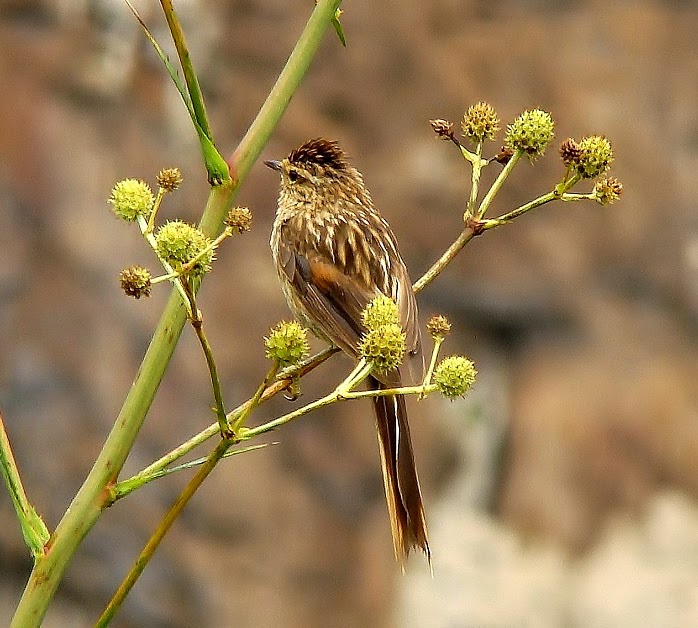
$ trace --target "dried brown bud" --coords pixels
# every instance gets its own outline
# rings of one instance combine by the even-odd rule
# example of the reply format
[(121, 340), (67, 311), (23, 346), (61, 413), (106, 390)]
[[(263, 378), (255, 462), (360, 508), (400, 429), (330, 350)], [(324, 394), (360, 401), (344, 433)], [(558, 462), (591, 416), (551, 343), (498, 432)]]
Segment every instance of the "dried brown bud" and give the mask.
[(578, 142), (571, 138), (568, 138), (560, 145), (559, 152), (563, 162), (567, 166), (576, 166), (579, 162), (582, 152), (582, 150)]
[(151, 292), (151, 274), (147, 269), (140, 266), (132, 266), (120, 272), (120, 284), (122, 289), (126, 295), (135, 297), (137, 300), (142, 296), (149, 297)]
[(430, 123), (436, 135), (442, 139), (447, 140), (453, 140), (454, 136), (453, 123), (449, 121), (442, 119), (432, 119)]
[(252, 214), (249, 208), (245, 207), (233, 207), (228, 213), (225, 220), (225, 224), (239, 234), (250, 230), (252, 221)]
[(510, 147), (502, 146), (499, 152), (494, 156), (494, 160), (502, 165), (506, 165), (510, 160), (513, 155), (513, 151)]
[(175, 167), (173, 168), (165, 168), (160, 171), (157, 176), (157, 182), (160, 188), (166, 191), (175, 191), (181, 184), (183, 179), (180, 170)]
[(427, 324), (427, 329), (434, 340), (443, 338), (447, 335), (451, 328), (451, 325), (447, 318), (441, 315), (439, 315), (431, 318)]
[(618, 200), (623, 190), (623, 186), (619, 179), (613, 177), (609, 177), (597, 181), (594, 188), (594, 196), (596, 201), (602, 205), (609, 205)]

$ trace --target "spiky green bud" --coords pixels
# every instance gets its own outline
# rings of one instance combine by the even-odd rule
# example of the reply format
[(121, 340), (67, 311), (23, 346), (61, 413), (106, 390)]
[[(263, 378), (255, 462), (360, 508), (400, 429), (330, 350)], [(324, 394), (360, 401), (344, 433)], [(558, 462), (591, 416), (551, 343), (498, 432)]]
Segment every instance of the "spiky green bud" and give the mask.
[(269, 336), (265, 337), (264, 342), (266, 351), (266, 355), (269, 359), (277, 361), (284, 366), (296, 364), (309, 354), (309, 347), (307, 339), (307, 330), (296, 321), (282, 321), (270, 330)]
[(483, 102), (478, 102), (477, 104), (470, 106), (464, 115), (461, 125), (463, 136), (471, 139), (477, 142), (487, 140), (494, 140), (499, 129), (499, 125), (500, 121), (495, 110), (489, 103)]
[(577, 171), (581, 174), (583, 178), (594, 178), (606, 172), (613, 160), (613, 151), (610, 143), (607, 138), (600, 136), (590, 136), (582, 139), (579, 143), (581, 154), (577, 163)]
[(225, 224), (239, 234), (250, 230), (252, 221), (252, 214), (248, 207), (233, 207), (228, 213), (225, 220)]
[(359, 345), (359, 350), (361, 354), (377, 373), (383, 373), (393, 370), (401, 364), (406, 350), (405, 340), (406, 338), (401, 326), (396, 323), (388, 323), (368, 331)]
[(149, 297), (151, 292), (151, 274), (149, 270), (143, 267), (136, 265), (122, 270), (120, 274), (120, 284), (122, 289), (126, 295), (135, 297), (137, 299), (143, 297)]
[(108, 201), (112, 206), (113, 212), (120, 218), (129, 222), (133, 222), (139, 216), (148, 216), (152, 210), (155, 200), (152, 192), (150, 188), (145, 182), (134, 179), (126, 179), (116, 183), (112, 189), (110, 197)]
[(398, 307), (394, 300), (384, 295), (379, 295), (370, 302), (362, 312), (362, 321), (365, 327), (369, 330), (374, 330), (384, 325), (393, 324), (399, 324), (400, 318)]
[(447, 318), (441, 315), (431, 317), (427, 324), (427, 329), (434, 341), (441, 340), (450, 332), (451, 324)]
[(525, 111), (511, 124), (507, 126), (505, 141), (505, 146), (513, 150), (520, 150), (526, 153), (532, 161), (537, 156), (541, 156), (554, 137), (554, 123), (550, 114), (539, 109)]
[[(184, 265), (191, 261), (205, 250), (211, 244), (211, 240), (199, 229), (182, 221), (174, 220), (166, 223), (159, 229), (155, 237), (157, 252), (176, 271), (180, 271)], [(211, 265), (214, 258), (214, 250), (208, 250), (193, 266), (190, 272), (194, 276), (200, 276), (211, 270)]]
[(181, 184), (183, 180), (181, 172), (176, 166), (172, 168), (165, 168), (160, 171), (157, 176), (157, 182), (160, 188), (169, 192), (176, 190)]
[(604, 178), (596, 182), (593, 193), (596, 201), (602, 205), (609, 205), (618, 200), (623, 190), (623, 185), (616, 177), (609, 177), (608, 178)]
[(439, 390), (446, 398), (453, 399), (465, 395), (472, 386), (476, 378), (477, 372), (472, 362), (464, 356), (449, 356), (439, 363), (434, 371), (433, 380)]

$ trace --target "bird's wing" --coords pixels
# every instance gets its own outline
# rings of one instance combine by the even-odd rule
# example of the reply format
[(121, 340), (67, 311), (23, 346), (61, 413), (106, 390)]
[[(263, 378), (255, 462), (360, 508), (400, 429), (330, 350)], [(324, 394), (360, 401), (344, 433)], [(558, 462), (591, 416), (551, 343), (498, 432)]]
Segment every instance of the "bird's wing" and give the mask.
[(378, 295), (378, 291), (371, 291), (349, 276), (345, 275), (336, 265), (319, 254), (301, 254), (285, 241), (283, 235), (280, 239), (278, 257), (282, 270), (286, 276), (302, 309), (327, 337), (332, 342), (354, 358), (358, 356), (357, 347), (363, 333), (361, 313), (371, 299)]
[[(397, 303), (406, 337), (407, 355), (405, 361), (405, 379), (410, 383), (420, 384), (424, 370), (416, 301), (404, 262), (399, 257), (391, 260), (390, 269), (384, 269), (373, 260), (362, 260), (373, 268), (377, 276), (373, 277), (372, 286), (368, 287), (365, 281), (350, 270), (349, 265), (345, 269), (327, 254), (315, 249), (300, 250), (287, 236), (286, 230), (282, 228), (278, 242), (278, 261), (307, 317), (317, 325), (327, 338), (352, 357), (358, 358), (358, 345), (365, 330), (361, 318), (362, 311), (373, 298), (382, 294), (392, 297)], [(399, 385), (399, 377), (380, 376), (384, 384)], [(356, 250), (355, 255), (361, 255), (364, 251)], [(390, 273), (382, 277), (383, 272)]]

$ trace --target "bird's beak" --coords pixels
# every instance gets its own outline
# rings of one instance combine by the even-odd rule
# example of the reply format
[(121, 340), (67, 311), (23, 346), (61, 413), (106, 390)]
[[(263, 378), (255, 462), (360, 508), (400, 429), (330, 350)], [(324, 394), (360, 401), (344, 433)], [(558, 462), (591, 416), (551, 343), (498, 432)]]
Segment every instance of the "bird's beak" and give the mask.
[(265, 160), (263, 163), (270, 168), (279, 172), (281, 172), (282, 168), (281, 166), (281, 162), (277, 160)]

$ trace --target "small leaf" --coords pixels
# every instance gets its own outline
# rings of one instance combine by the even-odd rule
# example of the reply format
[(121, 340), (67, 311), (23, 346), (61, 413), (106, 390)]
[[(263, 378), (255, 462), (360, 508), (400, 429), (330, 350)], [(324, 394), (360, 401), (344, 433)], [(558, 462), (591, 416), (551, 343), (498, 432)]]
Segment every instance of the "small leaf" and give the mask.
[(332, 24), (339, 39), (342, 45), (346, 48), (346, 40), (342, 25), (341, 24), (339, 19), (343, 11), (338, 8), (332, 20)]

